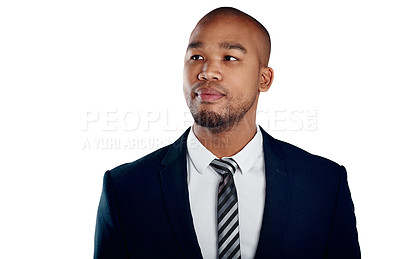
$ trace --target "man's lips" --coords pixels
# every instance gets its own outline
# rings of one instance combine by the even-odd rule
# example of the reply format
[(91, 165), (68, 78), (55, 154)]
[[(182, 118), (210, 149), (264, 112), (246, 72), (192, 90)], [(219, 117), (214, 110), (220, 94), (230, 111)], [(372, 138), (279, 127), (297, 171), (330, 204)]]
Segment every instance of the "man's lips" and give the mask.
[(196, 97), (200, 99), (202, 101), (211, 102), (216, 101), (226, 96), (222, 93), (216, 89), (212, 88), (199, 88), (201, 89), (197, 89), (195, 92)]

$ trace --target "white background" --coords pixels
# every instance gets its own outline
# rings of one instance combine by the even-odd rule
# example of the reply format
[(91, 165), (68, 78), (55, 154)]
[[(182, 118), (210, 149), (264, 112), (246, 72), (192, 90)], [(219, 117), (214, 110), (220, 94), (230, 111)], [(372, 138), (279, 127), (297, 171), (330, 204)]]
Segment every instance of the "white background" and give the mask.
[[(176, 139), (192, 122), (182, 95), (182, 76), (183, 58), (189, 35), (196, 22), (207, 12), (219, 6), (234, 6), (254, 16), (268, 28), (272, 38), (272, 52), (270, 65), (276, 72), (272, 88), (260, 98), (259, 110), (264, 112), (257, 122), (273, 136), (345, 165), (356, 211), (358, 229), (363, 258), (400, 258), (399, 165), (399, 70), (400, 50), (399, 26), (400, 21), (395, 1), (221, 1), (36, 1), (16, 1), (0, 2), (0, 120), (1, 173), (0, 180), (0, 258), (92, 258), (96, 213), (104, 172), (122, 163), (132, 161)], [(310, 128), (309, 119), (314, 121)]]

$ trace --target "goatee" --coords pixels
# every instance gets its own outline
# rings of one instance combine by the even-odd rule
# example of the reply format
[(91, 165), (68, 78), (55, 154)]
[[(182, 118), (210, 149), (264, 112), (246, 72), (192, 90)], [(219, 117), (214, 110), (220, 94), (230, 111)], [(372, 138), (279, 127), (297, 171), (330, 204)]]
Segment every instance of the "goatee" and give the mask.
[(211, 132), (216, 133), (226, 132), (233, 128), (237, 124), (241, 121), (249, 109), (251, 105), (246, 105), (240, 109), (236, 111), (236, 112), (229, 108), (224, 115), (212, 111), (202, 110), (196, 112), (192, 112), (195, 123), (210, 130)]

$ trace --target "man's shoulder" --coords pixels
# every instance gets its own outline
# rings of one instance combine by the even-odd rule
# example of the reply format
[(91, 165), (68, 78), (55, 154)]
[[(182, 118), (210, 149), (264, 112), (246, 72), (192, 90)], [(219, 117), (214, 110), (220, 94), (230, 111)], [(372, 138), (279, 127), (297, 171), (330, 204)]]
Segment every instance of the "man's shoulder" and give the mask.
[(337, 170), (342, 166), (337, 163), (329, 159), (309, 152), (302, 148), (298, 147), (294, 145), (281, 140), (276, 139), (268, 135), (271, 144), (273, 149), (280, 153), (281, 157), (285, 157), (283, 158), (292, 165), (297, 167), (310, 169), (317, 168), (323, 168), (327, 170), (331, 169), (332, 170)]
[(279, 140), (277, 141), (279, 141), (282, 148), (287, 155), (289, 159), (297, 161), (307, 161), (311, 160), (317, 163), (328, 164), (334, 165), (338, 165), (337, 163), (327, 158), (314, 154), (313, 154), (306, 150), (289, 143)]
[(129, 178), (136, 179), (147, 178), (152, 175), (154, 176), (160, 172), (160, 170), (164, 167), (163, 162), (167, 163), (171, 160), (175, 159), (178, 157), (182, 158), (182, 154), (186, 154), (183, 151), (186, 146), (186, 138), (188, 134), (189, 129), (184, 133), (173, 143), (158, 149), (132, 162), (123, 164), (116, 167), (108, 171), (112, 178), (115, 179), (117, 178), (121, 180)]
[(309, 186), (312, 182), (319, 186), (329, 186), (336, 185), (338, 182), (347, 177), (347, 173), (344, 167), (329, 159), (318, 155), (313, 154), (301, 148), (283, 141), (275, 139), (273, 142), (277, 149), (279, 149), (281, 153), (281, 157), (284, 157), (286, 170), (292, 173), (293, 179), (296, 179), (298, 185), (302, 183)]
[(161, 162), (164, 158), (172, 144), (171, 144), (150, 153), (132, 162), (122, 164), (110, 170), (109, 171), (113, 178), (116, 177), (132, 176), (137, 173), (141, 173), (145, 172), (148, 173), (152, 172), (157, 171), (161, 168)]

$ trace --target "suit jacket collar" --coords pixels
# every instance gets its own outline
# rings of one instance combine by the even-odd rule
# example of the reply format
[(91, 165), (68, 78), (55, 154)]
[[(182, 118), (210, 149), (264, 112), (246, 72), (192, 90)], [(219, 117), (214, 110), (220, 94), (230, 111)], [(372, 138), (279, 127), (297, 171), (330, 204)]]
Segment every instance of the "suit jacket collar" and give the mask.
[(202, 258), (201, 251), (197, 240), (190, 208), (189, 197), (187, 182), (187, 170), (186, 155), (187, 151), (186, 144), (187, 137), (190, 127), (176, 142), (171, 145), (161, 164), (165, 167), (160, 172), (162, 190), (164, 195), (164, 202), (175, 236), (180, 247), (184, 258)]
[[(281, 250), (282, 242), (289, 208), (291, 175), (286, 165), (286, 158), (280, 149), (277, 140), (274, 139), (260, 127), (263, 137), (263, 143), (266, 172), (266, 196), (264, 210), (263, 220), (260, 232), (260, 236), (255, 258), (264, 258), (268, 256), (278, 256)], [(164, 196), (164, 200), (167, 212), (178, 243), (185, 258), (202, 258), (201, 251), (197, 240), (190, 208), (189, 198), (187, 182), (186, 142), (190, 127), (177, 141), (170, 146), (168, 151), (162, 162), (163, 168), (160, 172), (162, 189)]]
[(259, 242), (256, 252), (255, 258), (275, 258), (281, 256), (282, 248), (282, 243), (285, 231), (286, 221), (287, 221), (290, 201), (291, 187), (291, 174), (287, 166), (287, 158), (281, 150), (278, 141), (273, 138), (260, 127), (263, 137), (264, 158), (266, 170), (266, 196), (264, 210), (263, 220), (260, 232)]

